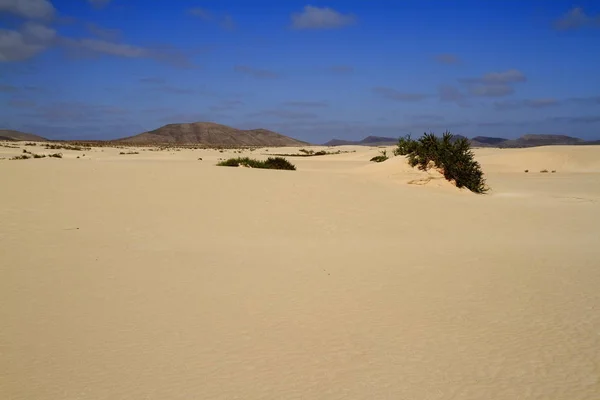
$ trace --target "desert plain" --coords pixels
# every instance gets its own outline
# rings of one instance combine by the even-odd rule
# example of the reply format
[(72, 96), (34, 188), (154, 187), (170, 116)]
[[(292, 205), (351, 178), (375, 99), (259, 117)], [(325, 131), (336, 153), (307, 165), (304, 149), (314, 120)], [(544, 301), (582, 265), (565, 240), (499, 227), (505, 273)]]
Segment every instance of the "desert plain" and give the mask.
[(10, 160), (25, 148), (39, 154), (57, 152), (24, 145), (0, 148), (0, 248), (0, 398), (9, 400), (134, 399), (539, 399), (592, 400), (600, 398), (600, 146), (551, 146), (521, 149), (474, 149), (491, 189), (485, 196), (457, 189), (436, 173), (411, 169), (402, 156), (378, 164), (369, 162), (382, 148), (342, 145), (343, 154), (289, 159), (298, 171), (216, 167), (218, 160), (236, 156), (264, 158), (273, 153), (296, 153), (300, 148), (262, 148), (254, 150), (168, 149), (95, 147), (84, 151), (61, 150), (63, 158)]

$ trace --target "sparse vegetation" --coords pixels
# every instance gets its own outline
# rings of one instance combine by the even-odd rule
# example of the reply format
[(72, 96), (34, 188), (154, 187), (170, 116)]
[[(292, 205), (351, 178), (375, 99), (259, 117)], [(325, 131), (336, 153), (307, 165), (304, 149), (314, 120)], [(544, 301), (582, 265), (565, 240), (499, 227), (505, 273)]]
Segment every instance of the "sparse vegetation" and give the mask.
[(55, 153), (53, 154), (46, 155), (49, 157), (54, 158), (61, 158), (63, 157), (62, 153)]
[(71, 150), (76, 151), (91, 150), (91, 148), (89, 147), (85, 147), (73, 145), (65, 144), (44, 144), (45, 149), (58, 150), (62, 149), (65, 150)]
[(268, 169), (291, 170), (296, 170), (296, 167), (284, 158), (280, 157), (269, 157), (266, 161), (262, 161), (245, 157), (240, 157), (236, 158), (232, 158), (218, 163), (217, 166), (224, 166), (237, 167), (242, 166), (251, 168)]
[(23, 144), (26, 146), (36, 146), (36, 143), (32, 142), (28, 142), (28, 143)]
[(135, 155), (140, 153), (135, 151), (134, 151), (131, 151), (127, 152), (121, 152), (118, 154), (123, 155)]
[(523, 172), (528, 173), (530, 171), (527, 169)]
[(485, 184), (485, 180), (479, 164), (474, 158), (468, 139), (464, 138), (453, 140), (453, 135), (446, 131), (440, 139), (432, 133), (424, 134), (419, 140), (412, 140), (409, 135), (400, 139), (394, 154), (398, 155), (407, 156), (409, 164), (422, 170), (426, 170), (433, 167), (438, 169), (448, 181), (453, 182), (459, 188), (465, 187), (475, 193), (485, 193), (488, 189)]
[(15, 156), (9, 159), (12, 160), (25, 160), (31, 158), (29, 155), (23, 154), (21, 155)]
[(556, 170), (552, 170), (551, 173), (556, 173)]
[(387, 155), (387, 150), (382, 150), (380, 155), (374, 157), (370, 159), (371, 162), (375, 162), (379, 163), (385, 161), (389, 158)]
[(541, 173), (546, 173), (550, 172), (546, 169), (544, 169), (539, 172)]
[[(348, 153), (352, 153), (356, 150), (350, 151), (345, 151), (337, 150), (339, 151), (330, 152), (322, 150), (316, 152), (313, 150), (299, 149), (300, 154), (296, 153), (288, 154), (273, 154), (274, 156), (285, 157), (310, 157), (317, 156), (334, 155)], [(267, 151), (269, 150), (264, 150)]]
[(47, 156), (43, 154), (32, 154), (33, 158), (36, 159), (44, 158)]

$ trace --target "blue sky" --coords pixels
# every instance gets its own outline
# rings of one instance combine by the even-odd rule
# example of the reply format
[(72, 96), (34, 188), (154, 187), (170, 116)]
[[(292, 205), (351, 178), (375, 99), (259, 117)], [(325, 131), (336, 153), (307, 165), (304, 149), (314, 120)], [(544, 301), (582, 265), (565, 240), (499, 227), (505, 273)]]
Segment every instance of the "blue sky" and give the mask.
[(211, 121), (246, 129), (261, 127), (320, 144), (332, 138), (359, 139), (369, 135), (392, 136), (449, 130), (456, 134), (516, 137), (528, 133), (566, 134), (591, 139), (600, 137), (600, 2), (592, 0), (569, 1), (523, 0), (487, 1), (479, 0), (315, 1), (71, 0), (0, 0), (0, 128), (16, 129), (58, 139), (107, 139), (137, 134), (169, 123)]

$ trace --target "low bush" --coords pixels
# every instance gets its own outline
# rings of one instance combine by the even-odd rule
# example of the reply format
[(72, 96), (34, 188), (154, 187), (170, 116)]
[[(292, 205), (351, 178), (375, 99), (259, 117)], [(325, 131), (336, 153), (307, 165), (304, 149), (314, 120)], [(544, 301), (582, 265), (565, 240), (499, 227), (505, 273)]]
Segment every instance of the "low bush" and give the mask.
[(269, 157), (266, 161), (262, 161), (245, 157), (239, 157), (237, 158), (231, 158), (227, 160), (217, 163), (218, 166), (223, 166), (236, 167), (243, 166), (252, 168), (267, 169), (292, 170), (296, 170), (296, 167), (284, 158), (280, 157)]
[(387, 155), (387, 150), (384, 150), (380, 152), (381, 154), (370, 159), (371, 162), (377, 162), (377, 163), (385, 161), (389, 158)]
[(55, 158), (61, 158), (63, 157), (62, 153), (55, 153), (53, 154), (49, 154), (48, 157)]
[(445, 132), (441, 138), (437, 137), (433, 133), (425, 134), (418, 140), (412, 140), (409, 135), (400, 139), (397, 147), (394, 152), (395, 155), (407, 156), (409, 164), (422, 170), (426, 170), (432, 167), (438, 168), (447, 180), (454, 182), (456, 186), (460, 188), (465, 187), (475, 193), (485, 193), (488, 189), (485, 184), (482, 171), (471, 150), (469, 141), (465, 138), (454, 139), (453, 135), (449, 132)]
[(11, 158), (9, 159), (11, 160), (25, 160), (30, 158), (31, 157), (25, 154), (21, 155), (15, 156)]

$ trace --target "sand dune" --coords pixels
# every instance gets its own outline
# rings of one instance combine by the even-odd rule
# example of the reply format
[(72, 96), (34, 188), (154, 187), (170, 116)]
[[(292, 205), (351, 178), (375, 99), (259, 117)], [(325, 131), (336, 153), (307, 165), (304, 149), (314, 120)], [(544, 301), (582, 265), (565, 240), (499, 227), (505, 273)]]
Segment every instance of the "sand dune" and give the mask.
[[(64, 150), (62, 159), (0, 160), (0, 322), (0, 399), (309, 399), (597, 399), (600, 392), (600, 291), (600, 251), (598, 245), (600, 210), (600, 146), (475, 150), (493, 190), (484, 196), (457, 189), (432, 174), (411, 169), (398, 157), (377, 165), (368, 162), (380, 149), (342, 146), (347, 154), (291, 159), (298, 171), (279, 171), (216, 167), (218, 159), (241, 155), (231, 150), (138, 151), (137, 155), (119, 155), (123, 149), (97, 148), (83, 152)], [(243, 154), (263, 158), (282, 149), (261, 149)], [(21, 149), (0, 147), (0, 159), (20, 154)], [(407, 184), (429, 176), (427, 184)], [(557, 170), (556, 174), (540, 174), (540, 169)], [(29, 150), (44, 153), (40, 146)]]

